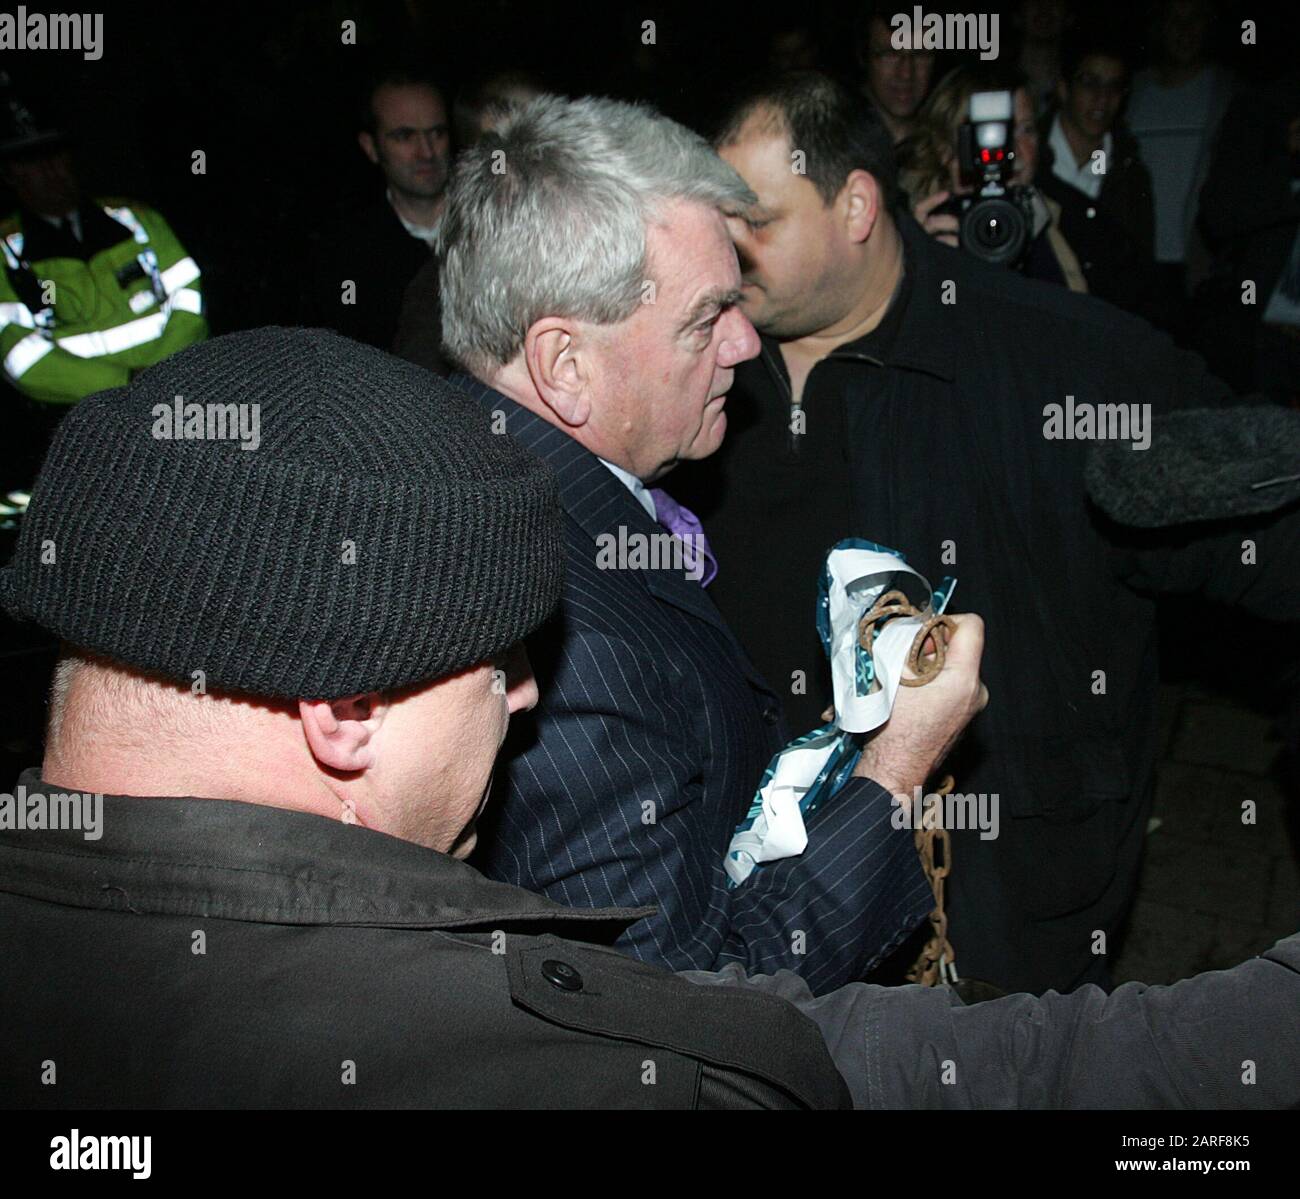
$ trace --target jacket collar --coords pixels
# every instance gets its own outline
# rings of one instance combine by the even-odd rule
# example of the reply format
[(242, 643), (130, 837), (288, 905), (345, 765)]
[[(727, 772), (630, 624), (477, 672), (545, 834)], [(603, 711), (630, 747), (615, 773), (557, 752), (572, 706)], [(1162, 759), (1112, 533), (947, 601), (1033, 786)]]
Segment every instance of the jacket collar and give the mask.
[[(596, 456), (556, 426), (468, 374), (457, 373), (450, 379), (488, 412), (503, 414), (505, 431), (521, 445), (547, 462), (556, 477), (561, 507), (594, 542), (603, 535), (619, 538), (620, 527), (628, 534), (663, 535), (667, 530), (650, 516), (623, 483)], [(730, 632), (712, 600), (698, 582), (688, 578), (680, 571), (647, 568), (633, 571), (655, 597), (712, 624), (732, 640)]]
[(20, 208), (18, 214), (24, 236), (23, 256), (30, 264), (55, 258), (68, 258), (83, 261), (132, 237), (131, 231), (108, 214), (98, 202), (83, 198), (77, 209), (80, 219), (82, 235), (80, 242), (75, 238), (66, 221), (57, 226), (26, 208)]
[[(653, 909), (571, 909), (512, 886), (488, 880), (464, 862), (386, 834), (307, 813), (222, 799), (105, 797), (99, 840), (86, 840), (81, 830), (0, 830), (0, 890), (67, 905), (148, 914), (189, 915), (263, 923), (445, 929), (492, 928), (515, 924), (564, 926), (563, 934), (604, 943)], [(28, 795), (50, 791), (35, 769), (24, 772), (18, 784)]]
[[(943, 304), (944, 284), (951, 280), (958, 281), (970, 271), (970, 263), (963, 260), (964, 252), (942, 245), (924, 231), (910, 215), (902, 211), (892, 214), (903, 245), (903, 269), (907, 274), (907, 286), (900, 289), (894, 302), (903, 305), (898, 325), (885, 359), (881, 359), (868, 348), (871, 333), (836, 348), (828, 357), (844, 360), (858, 359), (869, 365), (911, 370), (935, 376), (951, 384), (955, 379), (955, 350), (950, 315)], [(777, 339), (763, 336), (764, 360), (770, 371), (774, 363), (782, 362)]]
[(546, 461), (555, 476), (562, 507), (593, 539), (603, 533), (615, 531), (620, 524), (639, 532), (664, 531), (648, 515), (626, 487), (598, 458), (562, 430), (486, 384), (466, 374), (456, 373), (449, 379), (499, 420), (504, 417), (504, 430), (527, 450)]
[(948, 281), (966, 282), (973, 272), (995, 269), (972, 260), (968, 252), (944, 245), (926, 232), (908, 212), (896, 219), (904, 249), (904, 267), (911, 272), (913, 280), (895, 348), (895, 365), (934, 375), (950, 383), (956, 380), (956, 350), (951, 307), (943, 302)]
[[(1106, 177), (1110, 177), (1116, 168), (1128, 168), (1140, 155), (1140, 146), (1136, 137), (1123, 121), (1117, 120), (1106, 136), (1111, 149)], [(1036, 177), (1040, 181), (1052, 175), (1055, 162), (1056, 152), (1053, 145), (1053, 133), (1059, 122), (1059, 110), (1052, 110), (1038, 123), (1040, 143), (1040, 151)]]

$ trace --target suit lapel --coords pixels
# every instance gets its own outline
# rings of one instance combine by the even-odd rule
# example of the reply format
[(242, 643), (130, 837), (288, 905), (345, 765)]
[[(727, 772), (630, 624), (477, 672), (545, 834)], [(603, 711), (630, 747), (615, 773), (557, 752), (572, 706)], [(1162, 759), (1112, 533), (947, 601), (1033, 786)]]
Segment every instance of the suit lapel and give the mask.
[[(482, 406), (499, 431), (503, 418), (505, 430), (522, 446), (549, 463), (557, 481), (561, 504), (567, 514), (592, 538), (592, 555), (596, 555), (596, 539), (603, 535), (619, 536), (620, 525), (629, 535), (663, 535), (667, 530), (649, 516), (626, 486), (590, 452), (558, 428), (469, 375), (455, 374), (450, 380)], [(648, 568), (629, 572), (638, 576), (652, 596), (712, 625), (727, 637), (753, 679), (761, 683), (705, 589), (681, 571)]]

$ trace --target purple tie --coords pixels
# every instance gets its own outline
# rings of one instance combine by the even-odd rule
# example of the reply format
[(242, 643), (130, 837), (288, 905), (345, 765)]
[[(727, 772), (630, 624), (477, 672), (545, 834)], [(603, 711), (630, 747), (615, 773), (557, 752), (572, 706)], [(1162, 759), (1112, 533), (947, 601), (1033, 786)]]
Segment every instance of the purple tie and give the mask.
[(684, 506), (679, 504), (662, 488), (650, 488), (649, 493), (654, 502), (658, 522), (674, 535), (682, 539), (686, 550), (685, 557), (690, 573), (695, 573), (701, 569), (695, 556), (698, 550), (703, 556), (703, 568), (700, 580), (701, 586), (707, 587), (717, 574), (717, 563), (702, 529), (701, 523), (694, 513)]

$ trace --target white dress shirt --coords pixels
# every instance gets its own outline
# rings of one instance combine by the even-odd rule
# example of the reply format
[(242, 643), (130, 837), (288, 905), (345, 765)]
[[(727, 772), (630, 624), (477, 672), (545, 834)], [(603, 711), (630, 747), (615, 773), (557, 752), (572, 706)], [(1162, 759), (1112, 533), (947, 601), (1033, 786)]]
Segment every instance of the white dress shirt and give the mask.
[(654, 500), (642, 480), (616, 465), (600, 457), (599, 461), (606, 467), (626, 486), (652, 519), (657, 520), (656, 508)]
[[(1059, 115), (1053, 119), (1049, 140), (1054, 157), (1052, 174), (1095, 200), (1100, 194), (1104, 180), (1104, 172), (1096, 172), (1093, 168), (1093, 159), (1090, 154), (1081, 167), (1076, 165), (1075, 154), (1063, 130)], [(1113, 137), (1108, 131), (1104, 136), (1101, 148), (1104, 156), (1104, 164), (1108, 169), (1113, 148)]]

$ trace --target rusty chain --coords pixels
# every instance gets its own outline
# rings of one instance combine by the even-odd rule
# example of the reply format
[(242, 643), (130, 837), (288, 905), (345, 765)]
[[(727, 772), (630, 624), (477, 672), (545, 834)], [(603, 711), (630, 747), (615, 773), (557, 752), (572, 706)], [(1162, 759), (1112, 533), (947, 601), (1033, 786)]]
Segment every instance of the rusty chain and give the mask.
[[(951, 840), (942, 818), (942, 809), (926, 808), (923, 802), (920, 821), (914, 812), (914, 838), (924, 873), (931, 887), (935, 905), (929, 917), (932, 932), (917, 960), (905, 975), (908, 981), (931, 987), (957, 977), (954, 951), (948, 936), (948, 921), (944, 903), (945, 881), (951, 870)], [(915, 677), (899, 679), (902, 686), (920, 686), (929, 683), (944, 667), (947, 642), (956, 624), (944, 615), (933, 615), (925, 620), (916, 634), (906, 660), (907, 667)], [(921, 617), (920, 613), (901, 591), (894, 590), (882, 594), (859, 622), (859, 644), (870, 654), (884, 621), (895, 616)], [(955, 781), (948, 775), (934, 794), (941, 798), (951, 792)], [(927, 658), (923, 650), (928, 639), (932, 639), (933, 655)]]

